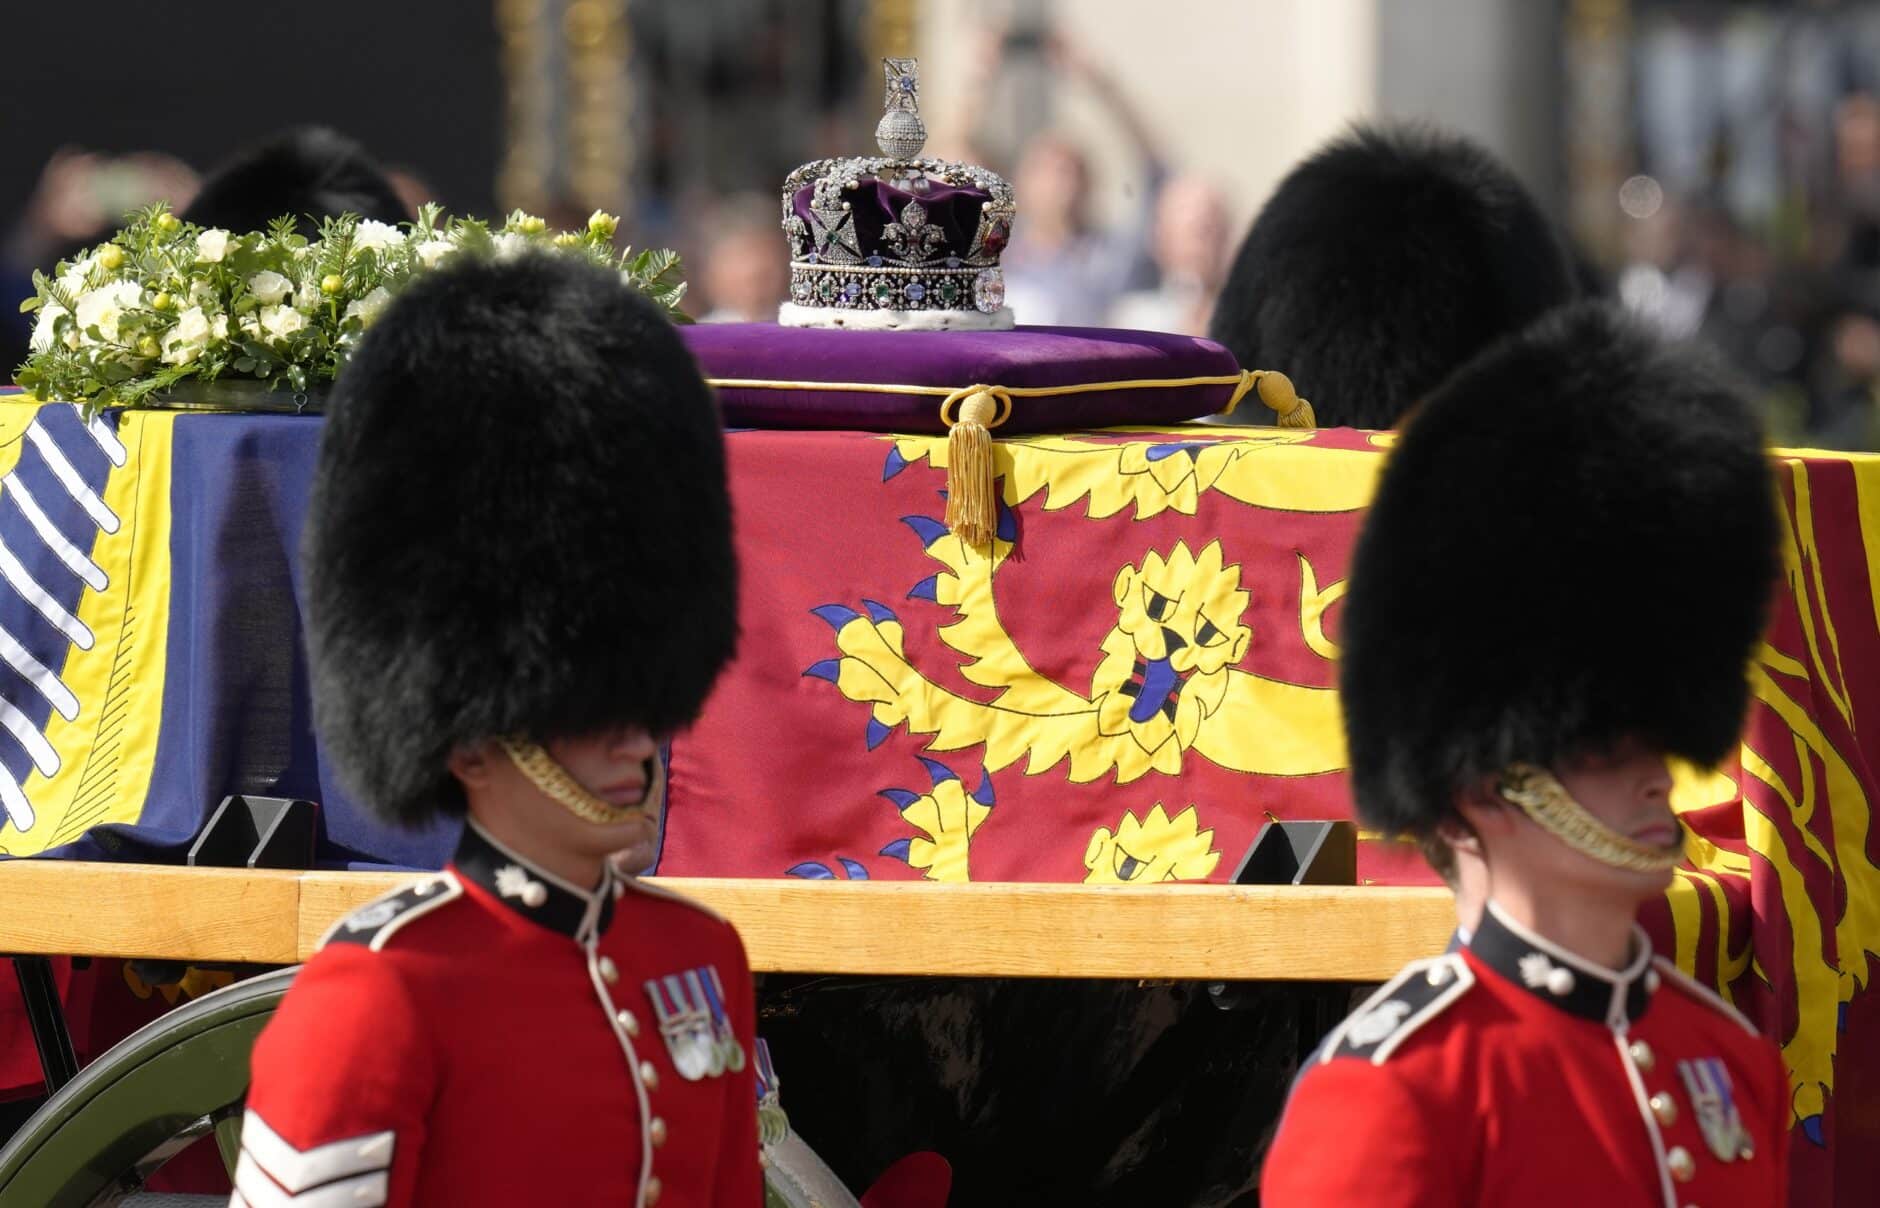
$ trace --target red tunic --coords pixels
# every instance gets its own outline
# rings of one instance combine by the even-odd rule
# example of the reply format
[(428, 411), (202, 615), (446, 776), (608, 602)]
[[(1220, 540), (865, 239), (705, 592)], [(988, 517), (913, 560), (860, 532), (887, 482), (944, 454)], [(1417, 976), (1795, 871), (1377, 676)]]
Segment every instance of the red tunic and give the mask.
[(599, 891), (581, 891), (494, 844), (472, 824), (447, 871), (359, 910), (330, 932), (257, 1042), (233, 1206), (394, 1205), (679, 1205), (757, 1207), (763, 1198), (753, 1066), (755, 1000), (742, 944), (729, 923), (674, 895), (609, 874)]
[(1463, 1208), (1520, 1204), (1521, 1208), (1727, 1208), (1734, 1205), (1774, 1208), (1785, 1201), (1789, 1114), (1786, 1076), (1777, 1051), (1729, 1006), (1652, 953), (1641, 931), (1637, 958), (1624, 971), (1601, 970), (1514, 924), (1492, 906), (1466, 951), (1412, 964), (1335, 1030), (1318, 1062), (1300, 1079), (1265, 1162), (1261, 1190), (1265, 1208)]

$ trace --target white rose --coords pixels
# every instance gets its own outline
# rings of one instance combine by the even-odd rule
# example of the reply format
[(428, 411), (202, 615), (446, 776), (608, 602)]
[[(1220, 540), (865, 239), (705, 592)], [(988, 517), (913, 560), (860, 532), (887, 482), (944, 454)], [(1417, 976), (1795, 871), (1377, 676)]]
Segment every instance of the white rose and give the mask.
[(300, 286), (295, 295), (294, 302), (295, 307), (304, 312), (311, 313), (321, 305), (323, 295), (316, 283), (308, 280)]
[(80, 296), (77, 302), (75, 318), (81, 334), (95, 326), (106, 343), (115, 343), (119, 340), (118, 324), (122, 311), (138, 305), (142, 299), (142, 288), (134, 282), (121, 281), (103, 285)]
[(215, 289), (207, 283), (202, 281), (193, 281), (188, 292), (188, 299), (191, 304), (199, 306), (206, 302), (214, 299), (216, 295)]
[(276, 272), (264, 270), (251, 276), (247, 282), (250, 292), (264, 305), (278, 305), (294, 287), (289, 279)]
[(259, 327), (269, 338), (278, 343), (307, 326), (307, 318), (291, 306), (275, 305), (263, 307), (258, 314)]
[(59, 276), (58, 282), (67, 292), (75, 294), (83, 291), (87, 286), (89, 275), (98, 262), (96, 254), (86, 257), (72, 264), (67, 271)]
[(384, 287), (378, 287), (362, 298), (350, 303), (343, 314), (344, 318), (359, 317), (364, 326), (369, 326), (374, 322), (390, 301), (390, 295)]
[(354, 237), (354, 247), (379, 252), (403, 244), (405, 236), (397, 227), (374, 220), (367, 219), (361, 221), (357, 226)]
[(531, 241), (524, 235), (514, 232), (504, 232), (494, 236), (494, 257), (499, 260), (507, 260), (515, 258), (527, 251)]
[(420, 243), (413, 250), (425, 269), (435, 268), (445, 258), (458, 250), (456, 245), (448, 240), (433, 238)]
[(50, 302), (40, 308), (30, 342), (30, 351), (36, 354), (48, 351), (52, 346), (56, 321), (69, 313), (64, 307)]
[[(191, 307), (180, 315), (177, 322), (163, 337), (161, 359), (166, 363), (179, 365), (192, 363), (205, 349), (215, 331), (201, 307)], [(226, 332), (226, 318), (218, 316), (218, 323)]]
[(197, 261), (207, 263), (216, 263), (222, 261), (226, 255), (231, 238), (230, 231), (218, 228), (213, 228), (199, 233), (196, 241)]

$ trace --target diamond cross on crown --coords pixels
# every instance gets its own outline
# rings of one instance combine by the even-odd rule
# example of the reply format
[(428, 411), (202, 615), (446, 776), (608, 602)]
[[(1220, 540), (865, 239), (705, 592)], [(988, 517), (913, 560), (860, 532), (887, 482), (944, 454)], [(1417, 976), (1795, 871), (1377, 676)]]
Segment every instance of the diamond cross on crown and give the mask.
[(909, 160), (919, 156), (928, 135), (918, 111), (919, 80), (917, 59), (912, 58), (884, 58), (884, 112), (876, 131), (877, 142), (885, 155), (898, 160)]

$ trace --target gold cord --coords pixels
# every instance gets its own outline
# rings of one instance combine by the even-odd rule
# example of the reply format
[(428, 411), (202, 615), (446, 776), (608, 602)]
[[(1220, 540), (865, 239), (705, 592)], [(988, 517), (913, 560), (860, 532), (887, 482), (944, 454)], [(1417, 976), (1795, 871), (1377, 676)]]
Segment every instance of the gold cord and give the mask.
[(941, 420), (951, 429), (954, 420), (949, 411), (958, 403), (977, 394), (988, 394), (1001, 405), (998, 417), (989, 427), (998, 427), (1010, 417), (1014, 399), (1126, 390), (1230, 385), (1234, 390), (1221, 413), (1231, 413), (1245, 394), (1254, 388), (1260, 375), (1245, 371), (1231, 375), (1157, 379), (1132, 379), (1051, 386), (1015, 387), (979, 384), (957, 387), (903, 384), (724, 378), (706, 378), (707, 383), (717, 389), (750, 389), (803, 390), (840, 393), (872, 393), (928, 396), (941, 398)]
[(641, 803), (633, 806), (617, 807), (602, 800), (577, 781), (539, 744), (521, 739), (504, 737), (497, 740), (506, 755), (522, 774), (542, 793), (584, 821), (600, 825), (616, 824), (643, 814), (658, 803), (657, 793), (662, 790), (660, 766), (657, 757), (653, 762), (654, 774)]
[(1586, 810), (1548, 770), (1529, 764), (1513, 764), (1503, 772), (1498, 790), (1503, 798), (1520, 808), (1530, 819), (1571, 848), (1608, 866), (1633, 871), (1661, 871), (1675, 868), (1683, 859), (1682, 843), (1671, 851), (1637, 842), (1612, 830)]

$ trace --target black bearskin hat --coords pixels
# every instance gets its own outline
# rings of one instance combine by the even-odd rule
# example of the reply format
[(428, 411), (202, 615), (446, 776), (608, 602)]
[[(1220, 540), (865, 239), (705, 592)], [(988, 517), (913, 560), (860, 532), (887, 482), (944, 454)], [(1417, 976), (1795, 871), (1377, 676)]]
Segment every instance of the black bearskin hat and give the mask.
[(1360, 128), (1334, 141), (1293, 169), (1258, 214), (1236, 256), (1214, 310), (1209, 333), (1247, 368), (1282, 371), (1312, 404), (1321, 425), (1387, 429), (1473, 355), (1578, 294), (1573, 268), (1555, 229), (1510, 170), (1485, 150), (1461, 138), (1413, 128)]
[(295, 218), (300, 235), (317, 239), (319, 221), (346, 213), (394, 225), (412, 217), (390, 180), (356, 141), (325, 127), (291, 128), (239, 153), (212, 171), (180, 218), (188, 222), (240, 232), (266, 229), (275, 218), (285, 215)]
[(1517, 762), (1546, 766), (1634, 739), (1708, 767), (1723, 759), (1738, 742), (1748, 702), (1746, 666), (1763, 627), (1777, 567), (1777, 508), (1760, 427), (1742, 397), (1696, 351), (1665, 346), (1605, 305), (1586, 303), (1563, 309), (1469, 363), (1422, 406), (1390, 456), (1354, 552), (1342, 622), (1340, 684), (1358, 814), (1367, 826), (1425, 837), (1453, 813), (1456, 792)]
[(509, 262), (467, 261), (416, 280), (366, 334), (336, 384), (323, 434), (302, 557), (308, 578), (307, 627), (316, 722), (325, 748), (348, 788), (390, 821), (415, 825), (465, 804), (445, 762), (454, 745), (509, 734), (542, 741), (635, 723), (659, 734), (691, 722), (736, 643), (736, 581), (721, 425), (712, 396), (673, 327), (659, 309), (608, 271), (564, 258), (533, 255)]

